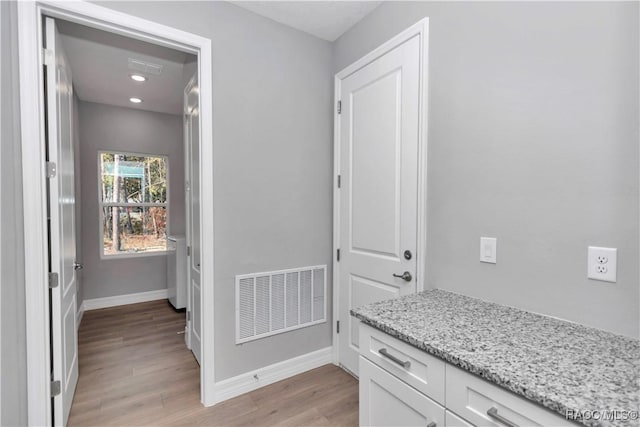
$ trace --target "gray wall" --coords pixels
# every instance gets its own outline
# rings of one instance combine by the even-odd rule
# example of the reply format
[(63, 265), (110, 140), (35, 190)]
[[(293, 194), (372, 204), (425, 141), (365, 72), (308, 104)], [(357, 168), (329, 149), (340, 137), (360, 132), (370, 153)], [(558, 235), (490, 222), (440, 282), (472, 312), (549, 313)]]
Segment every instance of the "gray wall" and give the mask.
[(1, 179), (0, 198), (0, 233), (2, 237), (2, 246), (0, 262), (0, 314), (1, 318), (0, 363), (1, 410), (0, 425), (4, 426), (23, 425), (27, 424), (26, 365), (26, 353), (24, 267), (24, 248), (23, 237), (21, 164), (18, 80), (18, 61), (10, 61), (6, 58), (17, 58), (17, 29), (15, 23), (17, 19), (15, 3), (0, 2), (0, 55), (2, 59), (0, 67), (0, 160)]
[(267, 19), (225, 2), (157, 2), (151, 9), (147, 2), (105, 2), (101, 5), (201, 35), (212, 40), (213, 70), (213, 98), (215, 238), (215, 319), (216, 377), (217, 381), (331, 345), (331, 325), (327, 323), (237, 346), (234, 342), (235, 319), (234, 304), (234, 276), (238, 274), (331, 263), (331, 211), (332, 101), (331, 44)]
[(100, 259), (98, 191), (98, 150), (109, 150), (148, 154), (166, 155), (169, 159), (169, 233), (184, 234), (184, 158), (182, 120), (181, 116), (157, 113), (79, 101), (80, 164), (76, 166), (83, 183), (81, 190), (82, 244), (81, 261), (84, 265), (82, 285), (84, 299), (89, 299), (166, 289), (166, 257), (159, 255), (122, 259)]
[[(639, 337), (639, 203), (638, 82), (639, 64), (638, 3), (534, 2), (389, 2), (382, 5), (334, 43), (334, 68), (336, 72), (426, 15), (430, 18), (430, 66), (428, 176), (428, 247), (427, 280), (428, 285), (567, 319), (629, 336)], [(588, 245), (618, 247), (618, 282), (613, 284), (586, 279), (586, 251)], [(498, 265), (479, 263), (479, 236), (498, 237)]]

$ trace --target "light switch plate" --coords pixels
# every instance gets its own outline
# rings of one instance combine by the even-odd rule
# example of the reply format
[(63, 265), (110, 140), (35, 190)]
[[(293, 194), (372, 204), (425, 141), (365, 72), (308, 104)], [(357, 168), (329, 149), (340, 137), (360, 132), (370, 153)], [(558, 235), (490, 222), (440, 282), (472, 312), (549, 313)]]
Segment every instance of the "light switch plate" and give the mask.
[(609, 248), (588, 246), (588, 278), (591, 279), (609, 282), (616, 282), (617, 278), (617, 248)]
[(497, 239), (488, 237), (480, 237), (480, 262), (490, 263), (497, 264)]

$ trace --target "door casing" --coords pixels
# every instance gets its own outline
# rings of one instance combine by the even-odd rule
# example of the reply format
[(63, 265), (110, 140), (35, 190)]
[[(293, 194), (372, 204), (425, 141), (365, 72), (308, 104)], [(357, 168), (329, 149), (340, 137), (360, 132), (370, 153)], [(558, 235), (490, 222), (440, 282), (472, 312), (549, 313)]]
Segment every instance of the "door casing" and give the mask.
[[(426, 219), (427, 184), (428, 90), (428, 30), (429, 18), (424, 18), (381, 45), (366, 55), (337, 73), (334, 78), (334, 148), (333, 225), (333, 322), (340, 321), (339, 310), (340, 263), (337, 259), (337, 252), (340, 248), (340, 190), (338, 180), (340, 173), (340, 152), (341, 148), (340, 133), (340, 115), (338, 111), (338, 103), (340, 99), (342, 80), (369, 64), (406, 41), (418, 35), (420, 40), (419, 105), (418, 156), (418, 192), (417, 255), (416, 288), (418, 293), (426, 288), (425, 278), (426, 266)], [(339, 366), (339, 344), (337, 326), (334, 322), (333, 329), (333, 363)]]
[[(43, 59), (41, 50), (43, 33), (41, 24), (43, 16), (62, 19), (110, 32), (190, 53), (198, 56), (198, 72), (201, 91), (200, 108), (202, 117), (212, 118), (212, 61), (211, 40), (164, 25), (83, 1), (73, 2), (60, 2), (49, 0), (17, 2), (19, 47), (21, 136), (25, 257), (29, 262), (25, 265), (26, 323), (27, 363), (27, 401), (29, 425), (51, 426), (50, 355), (49, 305), (47, 280), (48, 266), (45, 154), (44, 89)], [(206, 407), (215, 404), (214, 347), (214, 273), (213, 160), (213, 120), (200, 120), (201, 162), (200, 174), (201, 190), (201, 211), (210, 215), (200, 215), (201, 235), (207, 235), (208, 239), (202, 239), (201, 258), (209, 261), (202, 264), (202, 307), (207, 309), (202, 310), (202, 363), (200, 371), (201, 401)]]

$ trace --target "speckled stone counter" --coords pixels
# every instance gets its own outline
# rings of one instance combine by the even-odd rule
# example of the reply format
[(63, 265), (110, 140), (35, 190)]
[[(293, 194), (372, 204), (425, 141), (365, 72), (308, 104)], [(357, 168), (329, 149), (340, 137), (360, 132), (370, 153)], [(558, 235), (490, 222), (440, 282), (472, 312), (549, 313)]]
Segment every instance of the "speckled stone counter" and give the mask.
[[(429, 290), (420, 293), (364, 306), (350, 312), (364, 323), (381, 330), (424, 351), (542, 405), (564, 417), (567, 410), (585, 411), (600, 410), (638, 410), (640, 406), (640, 341), (557, 319), (441, 290)], [(640, 425), (639, 420), (611, 421), (584, 419), (578, 421), (590, 426), (607, 425), (633, 426)]]

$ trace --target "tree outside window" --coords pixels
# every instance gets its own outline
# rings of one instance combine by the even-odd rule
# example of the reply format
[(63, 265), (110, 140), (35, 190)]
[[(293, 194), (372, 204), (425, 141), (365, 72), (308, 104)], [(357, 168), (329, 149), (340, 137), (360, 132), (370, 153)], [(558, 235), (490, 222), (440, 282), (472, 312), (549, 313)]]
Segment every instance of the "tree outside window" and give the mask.
[(106, 257), (143, 254), (166, 251), (167, 213), (168, 187), (167, 183), (168, 171), (168, 161), (167, 157), (111, 152), (100, 152), (99, 156), (100, 178), (100, 207), (101, 215), (102, 255)]

